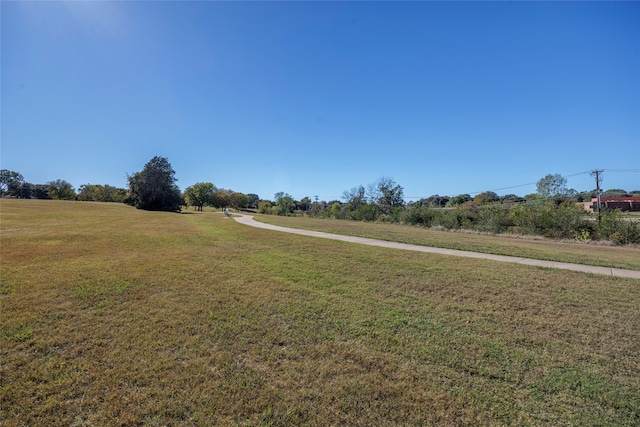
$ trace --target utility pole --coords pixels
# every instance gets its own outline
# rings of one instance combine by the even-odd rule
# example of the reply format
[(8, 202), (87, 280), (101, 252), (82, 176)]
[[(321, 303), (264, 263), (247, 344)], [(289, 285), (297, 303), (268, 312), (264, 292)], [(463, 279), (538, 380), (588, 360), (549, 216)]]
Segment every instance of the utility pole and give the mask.
[(592, 176), (595, 176), (596, 181), (597, 203), (598, 220), (600, 221), (601, 217), (601, 194), (600, 183), (602, 182), (602, 178), (601, 174), (603, 173), (603, 170), (593, 170), (591, 173)]

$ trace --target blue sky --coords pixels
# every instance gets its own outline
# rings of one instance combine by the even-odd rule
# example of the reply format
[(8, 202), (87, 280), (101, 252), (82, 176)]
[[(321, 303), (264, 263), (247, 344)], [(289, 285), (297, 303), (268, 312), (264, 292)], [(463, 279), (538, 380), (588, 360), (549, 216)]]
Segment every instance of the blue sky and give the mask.
[(580, 191), (596, 187), (588, 171), (605, 168), (603, 188), (640, 189), (640, 2), (25, 2), (23, 2), (1, 2), (1, 168), (18, 171), (32, 184), (64, 178), (76, 187), (88, 183), (127, 187), (126, 176), (140, 170), (155, 154), (169, 158), (181, 188), (203, 181), (268, 199), (281, 190), (298, 199), (308, 196), (326, 200), (339, 199), (344, 191), (388, 176), (404, 187), (406, 199), (487, 191), (524, 195), (535, 192), (535, 182), (550, 172), (568, 176), (568, 186)]

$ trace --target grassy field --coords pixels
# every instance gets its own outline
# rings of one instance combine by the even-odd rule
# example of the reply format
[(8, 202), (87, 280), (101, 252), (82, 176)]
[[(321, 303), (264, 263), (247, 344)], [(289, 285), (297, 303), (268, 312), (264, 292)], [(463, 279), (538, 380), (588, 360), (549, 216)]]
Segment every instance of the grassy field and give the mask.
[(275, 225), (363, 237), (421, 245), (504, 255), (508, 255), (547, 260), (636, 270), (640, 270), (640, 248), (628, 246), (613, 246), (600, 243), (572, 241), (565, 241), (528, 237), (505, 235), (498, 236), (461, 231), (447, 231), (413, 226), (394, 224), (370, 223), (352, 221), (303, 217), (288, 217), (268, 215), (254, 215), (256, 220)]
[[(262, 230), (245, 226), (216, 213), (169, 214), (139, 211), (125, 205), (55, 201), (1, 200), (0, 379), (0, 425), (27, 425), (265, 425), (377, 425), (516, 425), (635, 426), (640, 420), (640, 281), (469, 259), (378, 248)], [(450, 240), (466, 237), (460, 233), (449, 233)]]

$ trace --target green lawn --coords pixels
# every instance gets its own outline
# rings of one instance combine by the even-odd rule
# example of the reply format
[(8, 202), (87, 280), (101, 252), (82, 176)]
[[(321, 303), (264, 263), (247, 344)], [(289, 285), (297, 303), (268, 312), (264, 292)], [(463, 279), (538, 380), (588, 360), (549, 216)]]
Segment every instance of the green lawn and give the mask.
[[(640, 414), (640, 281), (471, 259), (378, 248), (257, 229), (241, 225), (219, 213), (170, 214), (139, 211), (125, 205), (54, 201), (0, 200), (0, 298), (0, 419), (3, 425), (284, 425), (516, 425), (637, 426)], [(460, 233), (448, 233), (450, 241), (467, 236)], [(620, 248), (601, 247), (604, 252)]]

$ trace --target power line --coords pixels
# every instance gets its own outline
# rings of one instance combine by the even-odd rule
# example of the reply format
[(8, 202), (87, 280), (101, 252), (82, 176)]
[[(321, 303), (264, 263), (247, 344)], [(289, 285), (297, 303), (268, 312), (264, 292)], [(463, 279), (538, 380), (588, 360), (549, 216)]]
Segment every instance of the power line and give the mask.
[[(460, 194), (464, 194), (475, 195), (490, 191), (495, 192), (516, 188), (524, 187), (538, 184), (538, 181), (524, 184), (520, 184), (516, 185), (497, 188), (488, 190), (478, 191), (473, 192), (459, 193)], [(604, 172), (631, 173), (640, 173), (640, 169), (600, 169), (599, 174)], [(577, 176), (582, 175), (591, 174), (594, 172), (590, 170), (588, 171), (583, 171), (570, 174), (566, 175), (560, 174), (563, 178), (568, 178)], [(425, 198), (429, 196), (404, 196), (404, 200), (421, 199)], [(601, 176), (600, 178), (601, 182), (602, 180)]]
[[(530, 183), (516, 185), (512, 186), (504, 187), (481, 191), (466, 193), (460, 193), (463, 194), (470, 194), (468, 195), (478, 194), (486, 192), (491, 191), (495, 192), (504, 190), (509, 189), (528, 186), (537, 184), (538, 181)], [(573, 177), (575, 176), (587, 174), (591, 172), (592, 171), (581, 171), (583, 172), (579, 172), (567, 175), (560, 175), (564, 178)]]

